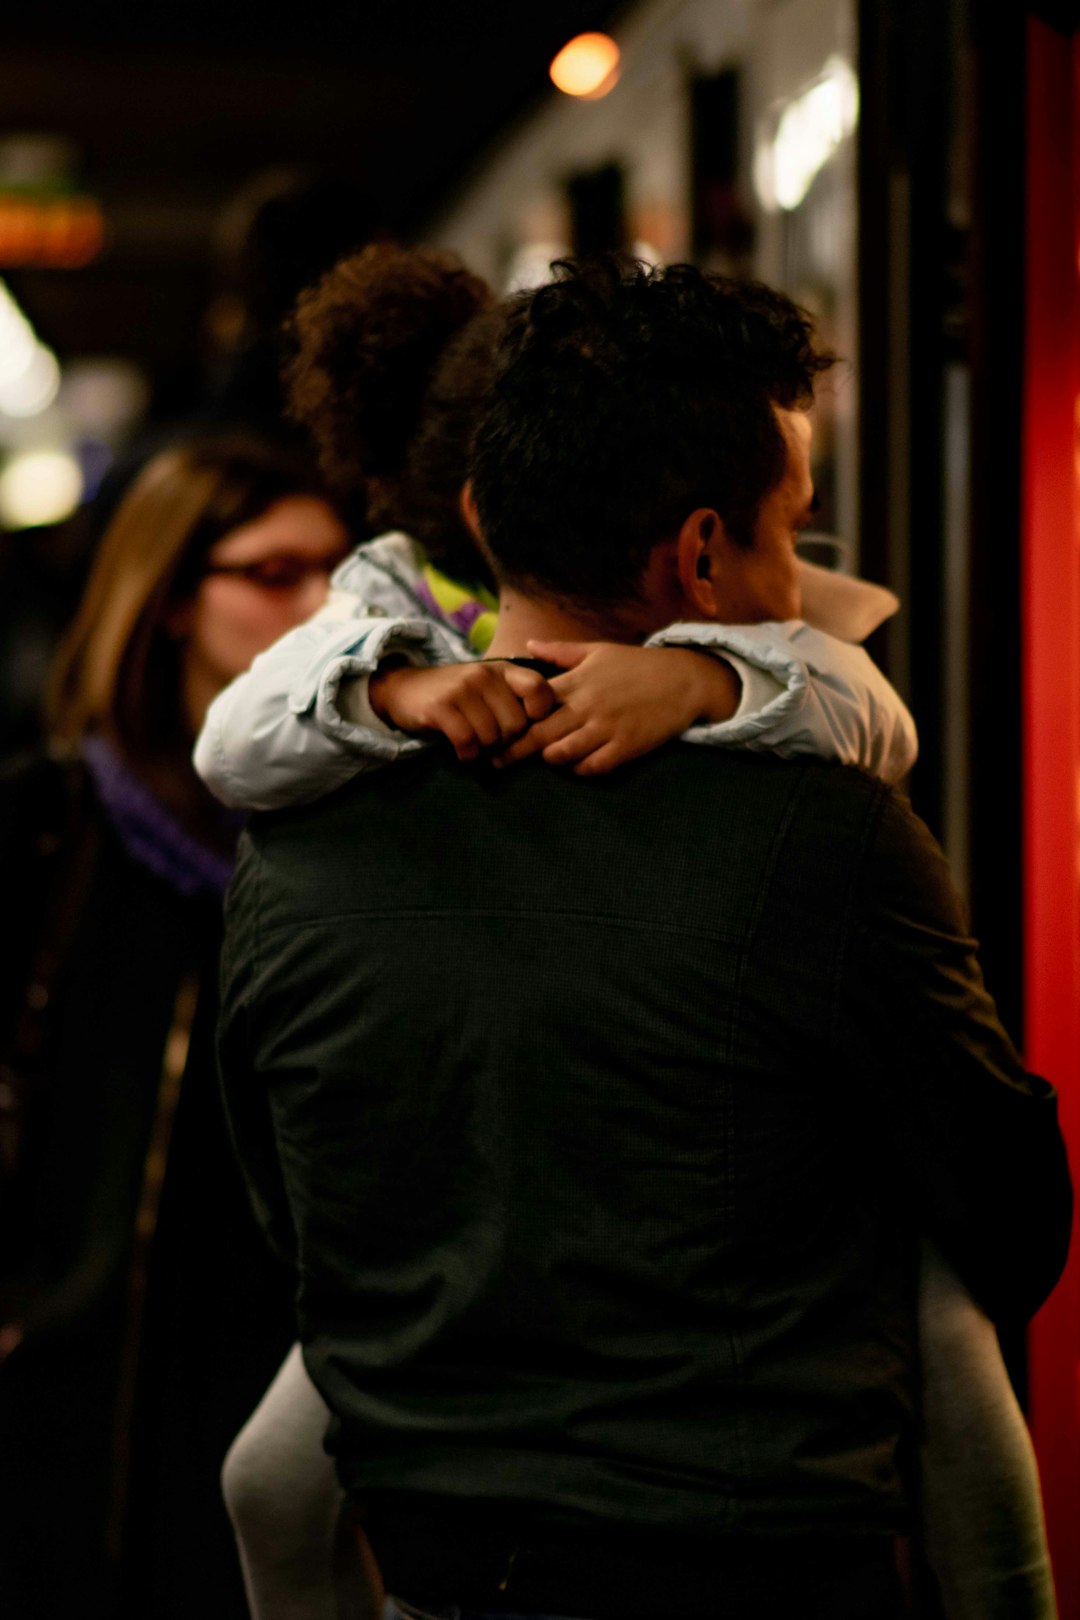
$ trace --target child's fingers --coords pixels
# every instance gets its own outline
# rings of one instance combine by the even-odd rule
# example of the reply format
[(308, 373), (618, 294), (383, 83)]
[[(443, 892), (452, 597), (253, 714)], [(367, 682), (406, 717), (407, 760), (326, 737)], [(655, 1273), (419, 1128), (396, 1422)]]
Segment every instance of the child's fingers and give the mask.
[(555, 664), (564, 669), (572, 669), (581, 663), (592, 649), (592, 644), (585, 642), (559, 641), (540, 641), (528, 640), (527, 647), (530, 655), (543, 661)]
[(454, 705), (443, 705), (432, 717), (432, 728), (441, 732), (451, 744), (459, 760), (468, 761), (476, 758), (480, 751), (480, 743), (472, 724), (466, 715)]
[(533, 724), (505, 750), (495, 757), (495, 763), (500, 765), (514, 764), (544, 749), (580, 726), (580, 720), (567, 710), (558, 709), (545, 719)]
[(554, 708), (557, 700), (550, 684), (538, 671), (509, 663), (505, 666), (504, 675), (505, 683), (521, 702), (529, 721), (533, 722), (544, 719)]
[(577, 762), (573, 767), (574, 773), (580, 776), (592, 776), (606, 774), (629, 760), (638, 756), (638, 752), (628, 752), (616, 742), (607, 742)]
[[(585, 678), (575, 668), (564, 674), (552, 677), (548, 684), (557, 703), (565, 704), (575, 695), (581, 693)], [(589, 694), (587, 690), (583, 695), (587, 701)]]
[(559, 766), (574, 765), (598, 749), (606, 740), (607, 734), (593, 723), (579, 724), (568, 734), (543, 749), (543, 758), (547, 764)]
[(471, 727), (475, 737), (482, 748), (494, 748), (504, 740), (499, 720), (492, 704), (492, 693), (484, 694), (466, 694), (459, 698), (456, 706)]
[(497, 686), (485, 694), (485, 701), (498, 726), (497, 744), (509, 744), (526, 730), (531, 721), (522, 701), (506, 683), (500, 681)]

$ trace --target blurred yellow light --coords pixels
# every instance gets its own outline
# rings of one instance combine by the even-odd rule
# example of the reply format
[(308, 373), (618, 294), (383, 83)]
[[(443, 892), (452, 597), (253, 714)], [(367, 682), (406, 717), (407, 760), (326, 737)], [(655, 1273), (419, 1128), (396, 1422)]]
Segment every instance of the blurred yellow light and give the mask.
[(42, 450), (23, 453), (12, 458), (0, 475), (0, 521), (13, 529), (60, 522), (74, 511), (82, 495), (83, 481), (78, 462), (67, 452)]
[(589, 99), (598, 99), (608, 93), (617, 82), (620, 51), (614, 40), (602, 33), (585, 33), (574, 38), (559, 52), (550, 65), (550, 77), (557, 88), (569, 95)]

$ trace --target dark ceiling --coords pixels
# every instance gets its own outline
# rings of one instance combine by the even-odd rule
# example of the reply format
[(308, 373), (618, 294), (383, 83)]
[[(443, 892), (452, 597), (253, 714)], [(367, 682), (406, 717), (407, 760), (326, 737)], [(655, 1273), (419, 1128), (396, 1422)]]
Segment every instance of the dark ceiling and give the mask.
[(584, 29), (609, 25), (624, 5), (584, 0), (551, 0), (543, 6), (487, 0), (440, 4), (437, 0), (329, 0), (283, 5), (257, 0), (100, 0), (97, 5), (41, 0), (5, 17), (0, 66), (0, 136), (26, 132), (65, 135), (79, 152), (81, 183), (103, 202), (108, 228), (107, 249), (85, 270), (24, 271), (7, 276), (44, 338), (64, 355), (117, 352), (142, 361), (157, 378), (190, 367), (210, 286), (212, 230), (222, 206), (255, 172), (275, 165), (300, 164), (358, 182), (397, 229), (413, 237), (467, 169), (510, 121), (548, 92), (546, 66), (565, 40)]

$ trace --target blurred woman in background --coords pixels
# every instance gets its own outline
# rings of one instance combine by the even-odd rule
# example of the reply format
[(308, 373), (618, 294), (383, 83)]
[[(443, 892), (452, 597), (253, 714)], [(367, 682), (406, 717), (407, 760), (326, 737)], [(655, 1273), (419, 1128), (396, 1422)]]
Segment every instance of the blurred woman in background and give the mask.
[(189, 759), (209, 701), (266, 646), (317, 609), (349, 541), (342, 520), (307, 462), (245, 436), (192, 441), (154, 457), (124, 499), (103, 540), (80, 610), (60, 652), (49, 701), (53, 752), (7, 764), (0, 782), (0, 860), (6, 907), (0, 945), (0, 1457), (0, 1609), (8, 1619), (191, 1616), (234, 1618), (247, 1612), (217, 1479), (225, 1450), (293, 1338), (292, 1282), (272, 1261), (245, 1202), (218, 1097), (213, 1051), (221, 899), (230, 874), (238, 821), (206, 792)]

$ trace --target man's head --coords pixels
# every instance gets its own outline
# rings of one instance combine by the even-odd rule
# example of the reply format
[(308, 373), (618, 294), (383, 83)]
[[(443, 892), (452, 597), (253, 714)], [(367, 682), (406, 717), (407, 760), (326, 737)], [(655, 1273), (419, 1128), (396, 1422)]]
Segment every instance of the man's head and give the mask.
[(792, 541), (811, 504), (808, 408), (815, 377), (833, 361), (815, 348), (810, 321), (786, 297), (760, 285), (741, 284), (679, 264), (661, 272), (608, 260), (584, 265), (560, 264), (555, 282), (515, 301), (510, 311), (493, 398), (480, 423), (475, 448), (473, 489), (481, 528), (500, 579), (526, 596), (561, 602), (599, 623), (630, 625), (642, 632), (675, 618), (718, 618), (733, 622), (792, 616), (799, 611)]

